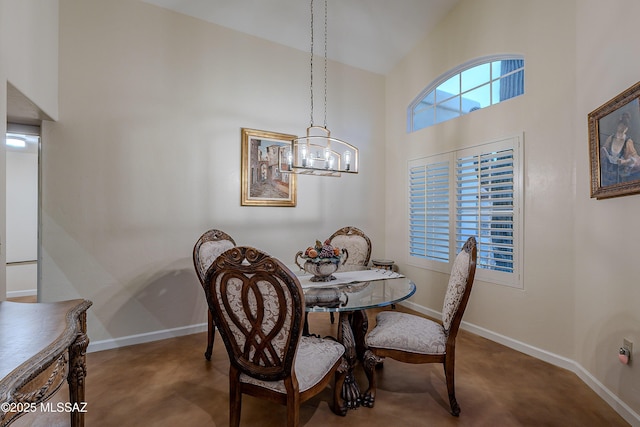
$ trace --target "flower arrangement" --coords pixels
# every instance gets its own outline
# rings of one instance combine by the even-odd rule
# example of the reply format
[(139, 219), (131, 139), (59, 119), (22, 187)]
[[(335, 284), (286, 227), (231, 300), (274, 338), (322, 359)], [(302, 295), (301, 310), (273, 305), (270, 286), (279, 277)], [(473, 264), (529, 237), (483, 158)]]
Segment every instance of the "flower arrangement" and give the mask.
[(328, 239), (322, 243), (317, 239), (314, 246), (309, 246), (301, 257), (308, 261), (316, 262), (329, 261), (334, 261), (336, 262), (340, 260), (342, 251), (337, 247), (333, 247)]

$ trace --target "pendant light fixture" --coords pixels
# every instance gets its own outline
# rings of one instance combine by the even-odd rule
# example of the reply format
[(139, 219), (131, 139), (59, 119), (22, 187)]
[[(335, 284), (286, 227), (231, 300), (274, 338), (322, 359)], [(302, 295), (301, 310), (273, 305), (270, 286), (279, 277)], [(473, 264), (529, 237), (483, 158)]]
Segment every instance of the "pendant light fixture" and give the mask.
[(311, 6), (311, 32), (310, 55), (310, 125), (306, 130), (306, 135), (298, 137), (292, 140), (290, 149), (284, 153), (287, 159), (281, 159), (280, 164), (287, 164), (287, 172), (291, 173), (324, 176), (341, 176), (341, 173), (358, 173), (358, 148), (346, 142), (333, 137), (327, 126), (327, 0), (324, 1), (324, 124), (320, 126), (314, 124), (314, 88), (313, 84), (314, 36), (314, 11), (313, 4), (314, 0), (310, 0)]

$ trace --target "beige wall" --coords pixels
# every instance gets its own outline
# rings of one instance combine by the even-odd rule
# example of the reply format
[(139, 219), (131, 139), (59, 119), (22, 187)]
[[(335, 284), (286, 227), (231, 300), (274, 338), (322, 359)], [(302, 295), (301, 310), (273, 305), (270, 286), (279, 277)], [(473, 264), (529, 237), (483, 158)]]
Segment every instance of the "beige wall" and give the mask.
[(6, 79), (51, 118), (57, 119), (58, 109), (58, 1), (18, 0), (0, 0), (2, 13), (5, 18), (2, 23), (3, 62), (6, 67)]
[[(445, 21), (404, 59), (387, 77), (387, 181), (386, 202), (388, 223), (402, 224), (398, 231), (387, 229), (387, 254), (403, 254), (400, 267), (419, 283), (413, 302), (427, 312), (440, 311), (446, 280), (444, 275), (406, 265), (406, 193), (396, 189), (406, 187), (406, 166), (408, 160), (514, 135), (524, 135), (524, 290), (477, 281), (465, 317), (468, 328), (573, 370), (632, 422), (640, 423), (640, 372), (637, 366), (623, 366), (618, 362), (617, 351), (624, 337), (640, 342), (640, 295), (638, 262), (633, 227), (638, 210), (640, 195), (605, 201), (589, 199), (589, 174), (587, 114), (638, 80), (640, 61), (630, 53), (638, 50), (634, 27), (618, 24), (621, 16), (639, 16), (640, 4), (631, 0), (610, 2), (557, 0), (518, 1), (508, 0), (462, 0)], [(484, 110), (410, 134), (406, 134), (406, 107), (427, 84), (448, 70), (477, 57), (501, 53), (522, 53), (526, 59), (525, 95)]]
[[(406, 187), (406, 166), (408, 160), (517, 135), (524, 136), (524, 187), (524, 290), (488, 283), (477, 283), (465, 319), (490, 330), (570, 358), (573, 346), (574, 294), (572, 259), (573, 230), (570, 226), (573, 213), (573, 168), (565, 166), (574, 156), (574, 128), (570, 126), (575, 95), (573, 56), (575, 31), (573, 2), (517, 2), (505, 1), (463, 1), (438, 28), (387, 77), (387, 153), (398, 153), (387, 157), (387, 206), (395, 206), (387, 211), (388, 221), (403, 224), (401, 239), (387, 239), (388, 253), (402, 253), (406, 262), (406, 193), (392, 190)], [(526, 61), (525, 96), (410, 134), (406, 133), (406, 108), (415, 96), (430, 82), (444, 72), (472, 59), (493, 53), (515, 53), (524, 55)], [(419, 304), (440, 310), (447, 278), (441, 274), (402, 265), (420, 285), (414, 300)], [(547, 22), (544, 31), (538, 26), (543, 16)], [(570, 64), (562, 67), (552, 67), (554, 63)]]
[[(45, 301), (80, 296), (94, 301), (87, 323), (93, 345), (135, 337), (162, 338), (161, 332), (178, 328), (182, 333), (206, 321), (206, 303), (192, 264), (191, 252), (196, 239), (209, 228), (220, 228), (233, 236), (237, 243), (256, 246), (293, 265), (295, 253), (345, 225), (357, 225), (373, 238), (375, 257), (384, 251), (384, 202), (378, 190), (384, 184), (384, 77), (333, 63), (329, 64), (328, 123), (333, 135), (360, 147), (361, 173), (340, 178), (298, 177), (298, 207), (240, 207), (240, 134), (243, 127), (295, 134), (303, 133), (309, 123), (309, 73), (308, 52), (294, 50), (133, 0), (98, 1), (64, 0), (60, 2), (60, 121), (45, 124), (43, 135), (43, 281), (40, 292)], [(316, 105), (316, 122), (322, 122), (322, 106)]]
[[(11, 84), (38, 109), (54, 118), (58, 115), (58, 0), (51, 0), (46, 2), (34, 0), (0, 0), (0, 117), (5, 117), (0, 122), (0, 134), (4, 135), (6, 131), (7, 103), (7, 84)], [(0, 145), (0, 186), (2, 190), (0, 200), (0, 300), (4, 300), (6, 295), (6, 199), (5, 195), (6, 179), (6, 158), (5, 143)]]
[[(574, 357), (588, 372), (620, 398), (622, 406), (627, 405), (640, 414), (640, 299), (640, 267), (638, 247), (638, 228), (636, 224), (640, 210), (640, 195), (604, 200), (589, 199), (589, 163), (587, 147), (588, 135), (586, 123), (586, 115), (640, 80), (640, 58), (634, 53), (638, 51), (638, 36), (634, 25), (620, 25), (620, 17), (624, 22), (640, 15), (640, 3), (633, 0), (620, 0), (604, 4), (596, 0), (577, 1), (576, 110), (576, 157), (575, 238), (574, 242), (576, 293), (575, 297), (576, 313), (576, 341)], [(635, 364), (630, 367), (615, 362), (615, 350), (622, 345), (623, 336), (634, 341)]]

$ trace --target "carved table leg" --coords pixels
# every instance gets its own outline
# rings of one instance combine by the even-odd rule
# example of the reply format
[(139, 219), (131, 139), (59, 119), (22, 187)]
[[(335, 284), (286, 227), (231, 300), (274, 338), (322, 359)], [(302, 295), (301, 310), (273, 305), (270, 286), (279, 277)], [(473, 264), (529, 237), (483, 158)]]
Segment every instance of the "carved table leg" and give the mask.
[(342, 389), (343, 397), (348, 408), (353, 409), (358, 407), (361, 403), (360, 390), (353, 373), (354, 368), (357, 362), (356, 344), (350, 320), (350, 313), (346, 312), (340, 312), (337, 339), (345, 346), (345, 358), (348, 364), (348, 371)]
[(366, 314), (365, 310), (359, 310), (351, 313), (349, 317), (350, 318), (350, 322), (354, 337), (356, 349), (356, 352), (358, 360), (362, 360), (366, 350), (365, 339), (368, 328), (368, 318)]
[(67, 380), (69, 385), (70, 402), (74, 409), (71, 413), (71, 427), (80, 427), (84, 426), (84, 416), (85, 388), (86, 366), (86, 350), (90, 340), (86, 334), (86, 313), (83, 313), (79, 320), (82, 333), (79, 334), (74, 342), (69, 348), (69, 371)]
[(343, 387), (343, 396), (348, 407), (352, 409), (359, 407), (362, 403), (362, 395), (353, 372), (358, 360), (362, 360), (366, 352), (365, 338), (368, 327), (368, 318), (364, 309), (352, 312), (340, 312), (337, 340), (345, 346), (345, 358), (348, 364), (348, 372)]
[(336, 374), (336, 378), (333, 400), (333, 405), (332, 409), (334, 413), (341, 416), (345, 416), (347, 413), (349, 408), (348, 408), (343, 396), (343, 388), (345, 379), (347, 374), (349, 370), (348, 364), (345, 358), (343, 357), (340, 364)]

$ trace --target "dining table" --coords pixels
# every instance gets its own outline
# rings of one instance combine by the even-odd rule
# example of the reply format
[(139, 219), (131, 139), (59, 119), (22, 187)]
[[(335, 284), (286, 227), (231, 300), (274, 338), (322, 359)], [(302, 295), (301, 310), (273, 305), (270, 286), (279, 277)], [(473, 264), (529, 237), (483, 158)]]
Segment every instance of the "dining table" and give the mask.
[[(363, 404), (363, 395), (354, 375), (354, 369), (358, 363), (364, 361), (367, 349), (365, 339), (368, 328), (368, 319), (366, 310), (394, 305), (412, 296), (416, 290), (415, 283), (402, 274), (386, 269), (367, 269), (361, 266), (344, 266), (344, 270), (333, 273), (331, 281), (313, 281), (313, 276), (301, 270), (293, 270), (302, 286), (305, 297), (306, 313), (325, 312), (339, 313), (336, 339), (344, 345), (346, 358), (349, 367), (343, 387), (343, 396), (349, 409), (355, 409)], [(311, 335), (306, 321), (303, 334)]]

